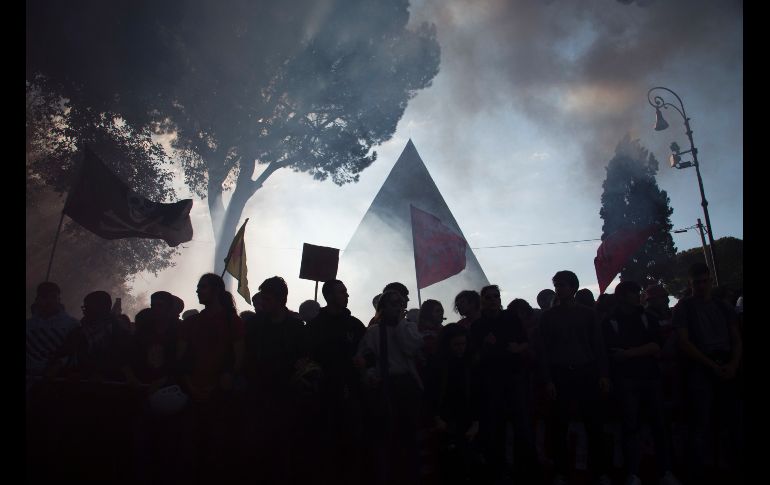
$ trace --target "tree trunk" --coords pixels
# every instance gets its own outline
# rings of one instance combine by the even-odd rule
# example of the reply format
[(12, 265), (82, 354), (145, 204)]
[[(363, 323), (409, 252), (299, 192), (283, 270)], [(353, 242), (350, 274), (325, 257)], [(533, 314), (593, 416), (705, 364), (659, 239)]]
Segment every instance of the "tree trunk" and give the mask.
[(217, 274), (221, 274), (225, 267), (225, 259), (231, 243), (235, 235), (245, 206), (248, 201), (270, 175), (280, 168), (286, 166), (287, 162), (271, 162), (255, 181), (250, 179), (251, 172), (242, 168), (239, 175), (232, 197), (226, 209), (224, 209), (221, 196), (218, 200), (223, 212), (219, 218), (220, 223), (215, 222), (215, 217), (212, 212), (212, 222), (214, 226), (214, 235), (216, 243), (214, 258), (214, 269)]
[(225, 259), (231, 243), (236, 234), (244, 207), (255, 191), (239, 190), (239, 186), (236, 186), (234, 193), (222, 217), (221, 232), (215, 232), (215, 238), (216, 244), (214, 257), (215, 257), (214, 265), (215, 273), (221, 274), (225, 267)]

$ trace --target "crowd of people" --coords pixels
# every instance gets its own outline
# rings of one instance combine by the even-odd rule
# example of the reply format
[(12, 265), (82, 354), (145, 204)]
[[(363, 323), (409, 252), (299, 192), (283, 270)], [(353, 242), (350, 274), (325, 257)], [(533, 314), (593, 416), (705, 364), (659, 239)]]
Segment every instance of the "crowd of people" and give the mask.
[(60, 304), (61, 289), (53, 282), (40, 283), (27, 328), (27, 479), (32, 483), (67, 480), (104, 483), (269, 484), (275, 483), (394, 484), (658, 484), (742, 483), (742, 300), (723, 290), (713, 291), (708, 266), (696, 263), (689, 271), (691, 294), (669, 309), (669, 295), (662, 286), (623, 281), (596, 300), (571, 271), (559, 271), (537, 298), (537, 309), (519, 297), (504, 307), (496, 284), (460, 292), (453, 303), (457, 322), (447, 324), (443, 303), (430, 299), (409, 311), (410, 294), (403, 283), (391, 282), (373, 299), (373, 315), (366, 325), (348, 311), (348, 290), (341, 280), (326, 281), (321, 291), (327, 306), (305, 301), (297, 313), (287, 309), (288, 286), (279, 276), (266, 279), (252, 299), (254, 310), (239, 314), (221, 276), (205, 273), (196, 284), (201, 311), (187, 310), (181, 298), (159, 290), (131, 321), (103, 290), (85, 295), (80, 321), (68, 315)]

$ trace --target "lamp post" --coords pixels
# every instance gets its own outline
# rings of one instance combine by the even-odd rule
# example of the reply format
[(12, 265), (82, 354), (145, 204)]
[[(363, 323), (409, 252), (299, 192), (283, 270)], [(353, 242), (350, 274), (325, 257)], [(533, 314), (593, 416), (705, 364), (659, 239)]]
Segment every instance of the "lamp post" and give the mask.
[[(681, 98), (673, 91), (664, 87), (654, 87), (648, 91), (648, 101), (656, 111), (656, 118), (655, 131), (663, 131), (669, 126), (661, 112), (661, 108), (665, 109), (672, 108), (682, 116), (685, 126), (691, 149), (683, 152), (675, 142), (671, 144), (672, 155), (669, 160), (672, 168), (682, 169), (694, 166), (696, 170), (697, 178), (701, 196), (701, 203), (704, 214), (706, 231), (708, 236), (711, 267), (715, 285), (718, 285), (718, 274), (713, 235), (708, 209), (708, 203), (705, 196), (697, 155), (698, 151), (694, 144), (690, 124)], [(680, 106), (665, 101), (660, 95), (653, 95), (653, 91), (664, 91), (674, 95)], [(689, 153), (692, 155), (693, 161), (681, 162), (681, 155)]]

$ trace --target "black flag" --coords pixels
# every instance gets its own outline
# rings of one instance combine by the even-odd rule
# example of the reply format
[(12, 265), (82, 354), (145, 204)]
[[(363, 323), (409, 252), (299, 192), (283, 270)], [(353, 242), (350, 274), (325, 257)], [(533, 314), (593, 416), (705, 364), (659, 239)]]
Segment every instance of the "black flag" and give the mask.
[(84, 153), (84, 159), (80, 177), (71, 190), (64, 208), (63, 212), (87, 229), (105, 239), (117, 239), (131, 237), (162, 239), (172, 246), (191, 240), (193, 233), (189, 214), (192, 207), (192, 199), (187, 199), (172, 203), (159, 203), (148, 200), (133, 191), (105, 166), (101, 160), (86, 146)]

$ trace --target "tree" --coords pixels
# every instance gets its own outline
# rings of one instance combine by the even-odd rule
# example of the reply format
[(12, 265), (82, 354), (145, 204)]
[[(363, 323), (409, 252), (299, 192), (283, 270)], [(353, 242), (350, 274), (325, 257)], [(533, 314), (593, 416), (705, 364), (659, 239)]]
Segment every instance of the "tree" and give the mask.
[[(439, 50), (434, 27), (425, 23), (414, 30), (408, 29), (408, 0), (339, 0), (321, 3), (309, 0), (255, 2), (236, 0), (223, 7), (218, 3), (180, 0), (127, 6), (97, 1), (73, 14), (64, 7), (39, 0), (28, 11), (28, 41), (36, 45), (28, 50), (28, 77), (42, 73), (50, 86), (60, 86), (63, 94), (99, 112), (117, 112), (133, 126), (150, 126), (158, 132), (175, 134), (173, 145), (181, 159), (187, 184), (197, 196), (206, 197), (217, 243), (214, 261), (218, 272), (247, 202), (273, 172), (283, 168), (306, 172), (318, 180), (332, 179), (337, 185), (357, 181), (361, 172), (377, 159), (373, 148), (391, 138), (410, 99), (430, 84), (438, 71)], [(60, 59), (97, 59), (100, 69), (78, 60), (73, 66)], [(221, 196), (226, 189), (234, 191), (226, 208)], [(55, 41), (54, 54), (46, 46)], [(146, 65), (137, 60), (147, 56)]]
[[(725, 286), (735, 291), (743, 289), (743, 240), (731, 237), (723, 237), (715, 241), (715, 249), (719, 263), (719, 280), (720, 286)], [(689, 282), (688, 271), (691, 265), (697, 262), (705, 263), (702, 245), (677, 253), (671, 280), (665, 286), (671, 295), (681, 298), (689, 294)]]
[(641, 146), (638, 140), (633, 140), (627, 135), (618, 144), (615, 155), (608, 163), (601, 199), (600, 215), (603, 220), (602, 239), (621, 229), (640, 228), (657, 223), (661, 229), (648, 239), (641, 249), (628, 261), (621, 271), (620, 276), (621, 280), (633, 280), (644, 286), (654, 283), (669, 281), (676, 251), (670, 232), (672, 228), (670, 217), (673, 212), (669, 205), (669, 199), (665, 191), (660, 190), (655, 178), (658, 168), (658, 163), (654, 156)]
[[(97, 152), (101, 154), (114, 171), (145, 197), (160, 201), (175, 198), (170, 185), (171, 177), (161, 147), (152, 141), (149, 131), (137, 133), (119, 119), (79, 109), (55, 93), (43, 91), (38, 85), (27, 82), (26, 142), (26, 304), (28, 309), (34, 299), (37, 284), (45, 279), (54, 237), (64, 203), (63, 195), (69, 188), (73, 179), (75, 166), (79, 158), (75, 143), (86, 142)], [(129, 296), (132, 275), (144, 271), (157, 272), (171, 265), (171, 258), (178, 251), (167, 247), (163, 241), (141, 239), (103, 240), (66, 218), (58, 242), (51, 278), (62, 286), (64, 306), (77, 317), (84, 294), (97, 290), (104, 290), (123, 299), (123, 310), (131, 316), (147, 304)]]

